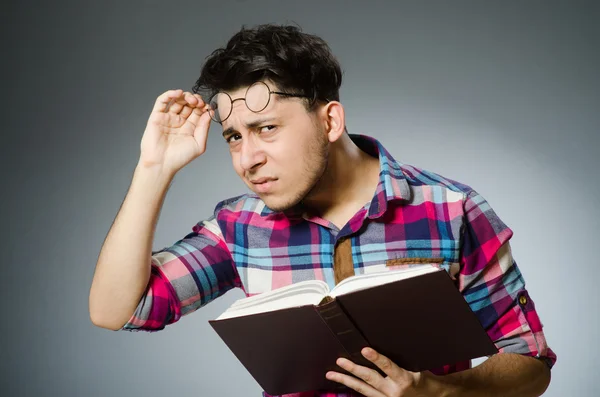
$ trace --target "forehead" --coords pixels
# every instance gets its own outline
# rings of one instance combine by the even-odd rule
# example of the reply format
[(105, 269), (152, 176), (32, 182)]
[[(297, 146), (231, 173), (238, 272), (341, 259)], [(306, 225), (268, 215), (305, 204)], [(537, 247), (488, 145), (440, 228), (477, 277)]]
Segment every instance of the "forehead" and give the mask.
[(289, 100), (294, 98), (288, 98), (275, 94), (268, 95), (268, 91), (279, 91), (277, 85), (270, 81), (263, 80), (269, 89), (264, 91), (268, 100), (268, 105), (261, 111), (257, 113), (252, 111), (246, 106), (245, 99), (249, 86), (245, 86), (232, 90), (224, 91), (227, 95), (216, 96), (220, 109), (227, 108), (231, 105), (230, 100), (233, 101), (233, 108), (230, 117), (222, 123), (223, 129), (238, 128), (237, 124), (240, 123), (247, 125), (252, 124), (257, 120), (268, 118), (270, 119), (277, 118), (284, 118), (293, 117), (297, 112), (301, 111), (306, 112), (304, 105), (301, 101), (295, 100)]
[(260, 80), (252, 84), (247, 85), (237, 88), (233, 90), (224, 91), (233, 99), (239, 98), (243, 98), (245, 96), (248, 89), (255, 84), (258, 85), (259, 83), (262, 87), (262, 84), (266, 85), (270, 91), (279, 91), (279, 87), (275, 83), (270, 80)]

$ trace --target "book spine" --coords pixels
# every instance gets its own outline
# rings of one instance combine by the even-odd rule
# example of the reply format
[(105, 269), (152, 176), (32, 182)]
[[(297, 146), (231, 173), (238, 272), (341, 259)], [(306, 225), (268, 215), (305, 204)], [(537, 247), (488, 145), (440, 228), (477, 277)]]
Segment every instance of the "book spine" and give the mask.
[(374, 364), (369, 361), (362, 355), (361, 350), (365, 347), (370, 347), (368, 342), (356, 327), (335, 299), (315, 307), (321, 318), (328, 327), (332, 333), (340, 342), (349, 355), (348, 359), (359, 365), (366, 366), (373, 368)]

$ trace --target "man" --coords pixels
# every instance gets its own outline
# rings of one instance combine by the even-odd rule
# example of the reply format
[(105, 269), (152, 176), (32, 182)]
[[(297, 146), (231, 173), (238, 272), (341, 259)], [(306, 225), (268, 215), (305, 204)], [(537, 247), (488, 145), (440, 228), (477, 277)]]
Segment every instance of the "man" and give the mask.
[[(468, 361), (421, 373), (407, 372), (377, 352), (365, 348), (363, 354), (379, 366), (388, 377), (340, 358), (338, 365), (356, 376), (332, 372), (322, 375), (366, 396), (539, 396), (546, 390), (556, 357), (546, 344), (540, 321), (510, 250), (511, 231), (496, 215), (484, 198), (469, 186), (396, 161), (375, 138), (347, 134), (343, 107), (339, 101), (340, 67), (323, 40), (292, 27), (266, 25), (240, 31), (208, 58), (192, 93), (172, 89), (157, 98), (141, 142), (141, 154), (129, 191), (101, 250), (90, 293), (90, 316), (95, 325), (109, 329), (157, 331), (190, 313), (234, 287), (242, 288), (248, 297), (306, 279), (323, 279), (331, 286), (353, 274), (383, 271), (419, 263), (433, 263), (447, 270), (500, 352), (473, 369)], [(205, 152), (210, 119), (221, 124), (236, 173), (254, 194), (247, 194), (218, 203), (212, 216), (194, 225), (193, 231), (170, 247), (152, 252), (154, 231), (163, 199), (176, 172)], [(314, 392), (301, 396), (333, 396), (337, 394)]]

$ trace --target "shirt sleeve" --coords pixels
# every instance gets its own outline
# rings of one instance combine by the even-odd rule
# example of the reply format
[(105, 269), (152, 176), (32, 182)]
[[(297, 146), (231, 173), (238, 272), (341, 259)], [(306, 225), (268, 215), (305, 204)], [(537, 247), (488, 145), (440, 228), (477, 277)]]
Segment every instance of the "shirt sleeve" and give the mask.
[(536, 308), (525, 286), (525, 281), (512, 255), (509, 241), (514, 233), (499, 218), (485, 199), (475, 191), (470, 191), (464, 202), (464, 227), (462, 235), (461, 269), (458, 276), (459, 289), (500, 352), (521, 354), (538, 358), (544, 360), (551, 369), (556, 361), (556, 355), (548, 346)]
[(189, 314), (235, 287), (241, 287), (240, 279), (230, 253), (214, 216), (209, 219), (196, 224), (188, 235), (171, 246), (151, 253), (151, 276), (146, 290), (132, 316), (120, 330), (153, 332), (164, 329), (166, 325), (176, 322), (183, 316)]

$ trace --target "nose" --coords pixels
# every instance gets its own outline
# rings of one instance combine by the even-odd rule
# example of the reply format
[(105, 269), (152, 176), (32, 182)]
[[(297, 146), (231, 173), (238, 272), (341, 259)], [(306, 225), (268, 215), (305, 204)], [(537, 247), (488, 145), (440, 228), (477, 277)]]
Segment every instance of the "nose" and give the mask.
[(255, 141), (253, 134), (248, 134), (248, 136), (246, 139), (242, 139), (240, 154), (240, 167), (245, 171), (251, 171), (261, 166), (266, 161), (266, 157), (263, 151)]

